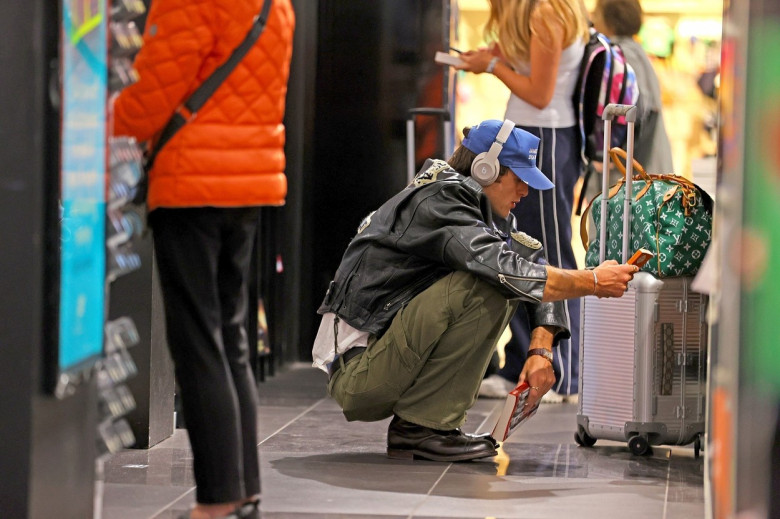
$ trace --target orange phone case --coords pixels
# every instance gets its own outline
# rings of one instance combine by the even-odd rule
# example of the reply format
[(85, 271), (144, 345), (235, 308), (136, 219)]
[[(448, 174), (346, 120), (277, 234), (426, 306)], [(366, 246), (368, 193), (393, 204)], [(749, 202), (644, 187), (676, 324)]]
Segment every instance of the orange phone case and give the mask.
[(639, 248), (627, 262), (629, 264), (635, 265), (641, 268), (643, 266), (656, 254), (644, 248)]

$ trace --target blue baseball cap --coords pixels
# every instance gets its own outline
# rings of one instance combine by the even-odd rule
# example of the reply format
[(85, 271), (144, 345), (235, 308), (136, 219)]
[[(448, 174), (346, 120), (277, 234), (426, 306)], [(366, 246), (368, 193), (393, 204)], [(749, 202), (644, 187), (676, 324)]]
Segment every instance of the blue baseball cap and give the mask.
[[(554, 184), (535, 166), (540, 139), (532, 134), (519, 128), (515, 127), (504, 144), (498, 156), (499, 164), (510, 168), (517, 176), (531, 187), (541, 191), (553, 188)], [(486, 120), (472, 127), (461, 144), (474, 153), (478, 154), (487, 152), (495, 140), (504, 122), (497, 120)]]

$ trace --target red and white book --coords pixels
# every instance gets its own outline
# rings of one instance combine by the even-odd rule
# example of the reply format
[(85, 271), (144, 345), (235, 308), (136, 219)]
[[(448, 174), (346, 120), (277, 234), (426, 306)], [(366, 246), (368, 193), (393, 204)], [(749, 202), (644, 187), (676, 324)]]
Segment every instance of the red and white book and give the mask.
[(539, 405), (538, 401), (533, 407), (525, 405), (530, 392), (530, 387), (527, 382), (523, 382), (508, 393), (505, 403), (497, 422), (493, 430), (492, 435), (497, 441), (503, 442), (518, 428), (527, 420), (536, 413)]

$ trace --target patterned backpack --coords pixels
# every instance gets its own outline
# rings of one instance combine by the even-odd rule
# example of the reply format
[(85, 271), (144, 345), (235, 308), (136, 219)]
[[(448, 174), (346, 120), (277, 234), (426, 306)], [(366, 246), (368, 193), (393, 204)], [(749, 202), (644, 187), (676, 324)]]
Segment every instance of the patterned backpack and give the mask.
[[(602, 161), (604, 139), (602, 114), (605, 107), (611, 103), (627, 105), (636, 105), (639, 100), (639, 89), (633, 68), (628, 64), (620, 47), (591, 27), (589, 42), (586, 44), (573, 97), (574, 106), (579, 125), (581, 154), (586, 184), (593, 170), (592, 161)], [(621, 117), (612, 124), (610, 148), (624, 146), (626, 142), (627, 130), (625, 119)], [(582, 199), (581, 196), (575, 214), (580, 214)], [(581, 189), (584, 194), (586, 185)]]

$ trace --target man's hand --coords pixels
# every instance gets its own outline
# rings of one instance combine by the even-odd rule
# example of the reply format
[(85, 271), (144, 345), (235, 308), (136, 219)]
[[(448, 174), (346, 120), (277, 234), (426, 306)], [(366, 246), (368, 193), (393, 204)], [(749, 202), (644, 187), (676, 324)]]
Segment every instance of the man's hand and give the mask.
[[(552, 387), (555, 382), (555, 378), (551, 362), (544, 357), (539, 355), (529, 355), (521, 372), (518, 383), (528, 382), (530, 389), (529, 396), (526, 402), (526, 406), (534, 406), (548, 390)], [(532, 329), (529, 349), (542, 348), (551, 350), (555, 333), (553, 328), (545, 325)]]
[(526, 361), (518, 381), (520, 383), (527, 381), (530, 387), (529, 395), (526, 401), (526, 406), (534, 407), (544, 394), (548, 392), (555, 382), (555, 377), (551, 363), (543, 357), (538, 355), (530, 355)]
[(632, 280), (634, 275), (639, 269), (636, 265), (619, 264), (614, 260), (607, 260), (591, 271), (595, 273), (594, 282), (594, 294), (600, 297), (621, 297), (627, 290), (627, 283)]
[(546, 266), (547, 276), (543, 297), (544, 302), (575, 298), (590, 295), (596, 295), (600, 297), (620, 297), (626, 292), (628, 283), (639, 270), (635, 265), (619, 264), (614, 260), (607, 260), (593, 270), (573, 270), (556, 268), (549, 265)]

